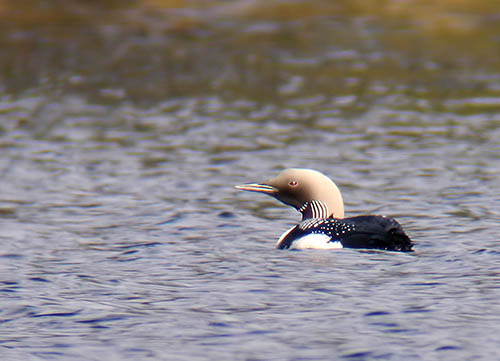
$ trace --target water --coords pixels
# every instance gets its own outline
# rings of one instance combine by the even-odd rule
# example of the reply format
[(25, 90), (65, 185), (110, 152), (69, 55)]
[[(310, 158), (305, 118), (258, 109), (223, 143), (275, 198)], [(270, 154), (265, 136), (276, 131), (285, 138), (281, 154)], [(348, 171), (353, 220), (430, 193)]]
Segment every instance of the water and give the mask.
[[(71, 10), (38, 9), (40, 18), (49, 17), (53, 22), (42, 24), (25, 8), (25, 17), (8, 17), (10, 24), (0, 40), (7, 51), (0, 53), (0, 242), (0, 354), (4, 360), (373, 360), (493, 360), (499, 358), (500, 292), (498, 225), (500, 218), (500, 117), (500, 65), (491, 55), (499, 46), (489, 12), (469, 17), (468, 27), (433, 28), (442, 18), (432, 19), (422, 28), (378, 12), (372, 19), (340, 2), (337, 16), (323, 16), (327, 2), (276, 4), (272, 11), (238, 2), (205, 9), (150, 10), (155, 3), (146, 1), (139, 7), (80, 8)], [(280, 234), (300, 219), (296, 212), (267, 197), (235, 190), (233, 185), (268, 179), (290, 165), (317, 169), (331, 176), (343, 191), (347, 216), (371, 213), (395, 216), (415, 242), (414, 254), (359, 250), (313, 251), (279, 251), (273, 247)], [(453, 46), (461, 41), (467, 50)], [(423, 14), (416, 12), (415, 24)]]

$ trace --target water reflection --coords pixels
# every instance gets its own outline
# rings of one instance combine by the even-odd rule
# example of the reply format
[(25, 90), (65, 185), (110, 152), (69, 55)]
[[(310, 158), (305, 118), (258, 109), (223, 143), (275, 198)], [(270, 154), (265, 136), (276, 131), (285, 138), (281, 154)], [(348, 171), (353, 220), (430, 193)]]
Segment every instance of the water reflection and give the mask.
[[(303, 99), (321, 99), (340, 106), (343, 116), (367, 110), (382, 99), (393, 107), (416, 110), (449, 108), (456, 101), (488, 106), (487, 112), (498, 111), (496, 81), (486, 74), (498, 74), (493, 34), (499, 33), (498, 22), (488, 21), (494, 12), (489, 1), (475, 2), (472, 10), (459, 12), (451, 3), (442, 3), (437, 11), (415, 2), (407, 3), (389, 2), (385, 7), (326, 1), (304, 2), (216, 2), (211, 5), (200, 2), (187, 9), (183, 1), (139, 1), (132, 6), (109, 1), (95, 3), (69, 2), (66, 7), (48, 4), (44, 7), (34, 6), (29, 1), (3, 6), (1, 14), (7, 25), (0, 39), (4, 51), (0, 57), (0, 76), (7, 91), (19, 94), (36, 87), (44, 93), (50, 92), (56, 99), (60, 94), (75, 93), (100, 103), (111, 104), (128, 100), (149, 104), (166, 99), (214, 94), (231, 99), (247, 99), (276, 103), (293, 101), (304, 106)], [(467, 97), (476, 96), (476, 89), (486, 90), (479, 99), (467, 101)]]

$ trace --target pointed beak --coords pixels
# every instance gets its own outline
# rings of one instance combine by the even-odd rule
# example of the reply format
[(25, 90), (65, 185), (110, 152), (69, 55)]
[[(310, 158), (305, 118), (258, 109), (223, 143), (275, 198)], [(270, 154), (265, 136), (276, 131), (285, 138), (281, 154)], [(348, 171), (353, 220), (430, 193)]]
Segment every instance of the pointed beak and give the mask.
[(274, 195), (278, 193), (278, 189), (270, 185), (253, 183), (254, 184), (249, 184), (239, 185), (235, 186), (236, 189), (254, 192), (257, 192), (266, 194), (270, 195)]

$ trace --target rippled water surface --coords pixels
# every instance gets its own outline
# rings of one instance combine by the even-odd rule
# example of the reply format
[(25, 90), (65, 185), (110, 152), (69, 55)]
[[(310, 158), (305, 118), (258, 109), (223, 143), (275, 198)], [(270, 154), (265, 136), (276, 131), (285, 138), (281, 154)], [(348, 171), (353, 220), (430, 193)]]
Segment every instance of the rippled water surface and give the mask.
[[(0, 357), (9, 360), (496, 360), (500, 351), (500, 239), (500, 78), (498, 10), (485, 1), (460, 10), (446, 0), (430, 10), (418, 4), (409, 9), (395, 1), (384, 7), (325, 1), (243, 1), (207, 3), (145, 0), (125, 5), (113, 1), (34, 5), (29, 1), (1, 7), (0, 78)], [(332, 177), (342, 190), (348, 216), (373, 213), (396, 217), (416, 243), (414, 254), (346, 249), (331, 251), (280, 251), (273, 248), (280, 234), (300, 219), (295, 211), (265, 196), (235, 191), (233, 185), (264, 180), (291, 166), (315, 168)]]

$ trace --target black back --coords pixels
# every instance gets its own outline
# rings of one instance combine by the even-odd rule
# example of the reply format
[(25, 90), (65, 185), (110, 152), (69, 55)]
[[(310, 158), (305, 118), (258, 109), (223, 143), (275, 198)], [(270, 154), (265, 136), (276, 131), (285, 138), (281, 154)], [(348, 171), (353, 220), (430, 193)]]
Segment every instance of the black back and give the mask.
[(309, 233), (314, 233), (325, 234), (332, 237), (332, 241), (340, 241), (345, 248), (354, 248), (377, 249), (408, 252), (412, 252), (412, 243), (410, 239), (396, 220), (380, 216), (373, 216), (362, 216), (340, 219), (331, 218), (321, 219), (309, 219), (302, 222), (289, 232), (278, 246), (281, 249), (289, 249), (293, 241)]
[(381, 216), (360, 216), (350, 218), (342, 219), (346, 222), (354, 225), (354, 231), (341, 234), (340, 240), (344, 247), (353, 248), (371, 248), (407, 252), (412, 251), (412, 243), (410, 239), (406, 234), (400, 224), (394, 219)]

